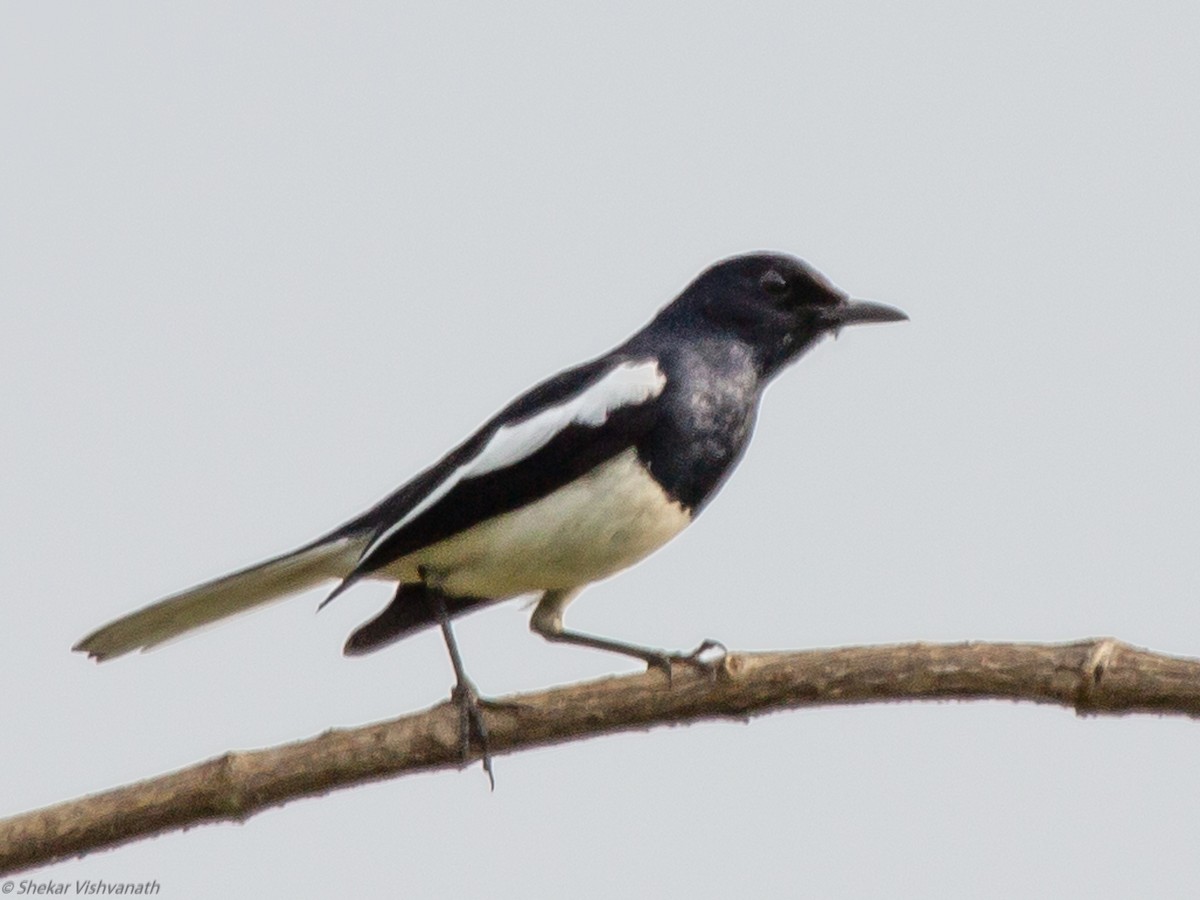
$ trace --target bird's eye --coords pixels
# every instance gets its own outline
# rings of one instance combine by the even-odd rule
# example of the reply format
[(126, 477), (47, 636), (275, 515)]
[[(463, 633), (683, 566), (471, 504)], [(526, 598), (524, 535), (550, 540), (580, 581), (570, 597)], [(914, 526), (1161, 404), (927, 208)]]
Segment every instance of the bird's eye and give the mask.
[(785, 278), (777, 270), (771, 269), (760, 278), (760, 286), (768, 293), (774, 295), (782, 295), (788, 291), (788, 284)]

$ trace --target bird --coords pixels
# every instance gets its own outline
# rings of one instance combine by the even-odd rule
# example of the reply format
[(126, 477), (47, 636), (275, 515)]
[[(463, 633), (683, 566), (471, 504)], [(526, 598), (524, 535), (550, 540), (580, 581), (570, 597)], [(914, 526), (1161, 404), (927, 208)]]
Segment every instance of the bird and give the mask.
[(530, 628), (546, 639), (628, 655), (670, 673), (673, 662), (704, 665), (705, 653), (721, 646), (709, 640), (690, 653), (666, 651), (566, 629), (563, 612), (584, 587), (636, 564), (682, 532), (716, 495), (746, 453), (764, 390), (773, 379), (821, 340), (846, 326), (906, 320), (906, 313), (879, 302), (853, 299), (801, 258), (778, 252), (755, 252), (728, 257), (706, 268), (640, 330), (609, 352), (558, 373), (521, 394), (450, 451), (370, 509), (300, 548), (167, 597), (89, 633), (72, 648), (100, 661), (149, 648), (215, 621), (324, 583), (337, 582), (322, 607), (363, 579), (381, 579), (396, 584), (390, 604), (351, 634), (342, 649), (350, 657), (377, 650), (425, 628), (439, 626), (454, 669), (463, 758), (477, 741), (485, 770), (495, 787), (480, 694), (466, 673), (450, 622), (459, 616), (516, 596), (535, 596)]

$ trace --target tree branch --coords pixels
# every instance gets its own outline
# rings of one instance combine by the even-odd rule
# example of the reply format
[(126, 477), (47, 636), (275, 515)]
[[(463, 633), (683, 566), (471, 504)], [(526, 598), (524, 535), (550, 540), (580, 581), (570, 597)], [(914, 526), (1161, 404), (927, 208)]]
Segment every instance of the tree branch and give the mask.
[[(742, 719), (783, 708), (927, 699), (1010, 699), (1064, 705), (1082, 715), (1144, 713), (1200, 715), (1200, 660), (1164, 656), (1106, 638), (1067, 644), (916, 644), (791, 652), (729, 654), (712, 679), (690, 670), (677, 671), (671, 683), (658, 671), (604, 679), (511, 698), (484, 712), (494, 755), (603, 734), (715, 718)], [(331, 730), (311, 739), (264, 750), (233, 752), (178, 771), (0, 821), (0, 875), (204, 822), (243, 821), (254, 813), (295, 799), (411, 772), (467, 765), (459, 756), (458, 711), (447, 703), (382, 723), (344, 730)]]

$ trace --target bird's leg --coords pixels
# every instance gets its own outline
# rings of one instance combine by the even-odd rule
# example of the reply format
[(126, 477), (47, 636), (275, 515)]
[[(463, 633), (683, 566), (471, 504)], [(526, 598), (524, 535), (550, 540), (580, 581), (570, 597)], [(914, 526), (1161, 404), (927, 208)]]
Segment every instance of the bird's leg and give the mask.
[[(715, 678), (726, 653), (724, 645), (717, 641), (706, 640), (690, 653), (671, 652), (568, 630), (563, 626), (563, 613), (566, 606), (578, 593), (579, 589), (546, 591), (536, 606), (530, 621), (531, 629), (550, 641), (574, 644), (617, 653), (643, 660), (648, 666), (662, 670), (671, 681), (673, 663), (689, 665)], [(715, 648), (722, 652), (714, 660), (705, 655)]]
[(481, 699), (476, 688), (466, 675), (460, 653), (452, 629), (444, 597), (439, 590), (430, 589), (429, 594), (456, 676), (456, 683), (450, 698), (459, 707), (460, 723), (460, 746), (464, 761), (469, 758), (472, 737), (477, 738), (481, 751), (483, 765), (493, 791), (495, 784), (487, 728), (481, 713)]

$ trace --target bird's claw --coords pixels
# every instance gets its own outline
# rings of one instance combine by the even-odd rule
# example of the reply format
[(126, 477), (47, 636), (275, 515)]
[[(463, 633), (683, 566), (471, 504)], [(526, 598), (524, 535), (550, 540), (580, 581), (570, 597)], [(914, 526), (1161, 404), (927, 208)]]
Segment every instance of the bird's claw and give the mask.
[[(663, 653), (647, 658), (648, 665), (661, 670), (667, 675), (668, 685), (672, 685), (674, 664), (679, 663), (689, 666), (698, 671), (709, 676), (714, 682), (728, 653), (727, 647), (719, 641), (706, 639), (699, 646), (689, 653), (678, 652), (674, 653)], [(712, 649), (721, 651), (714, 658), (706, 656)]]
[(473, 684), (461, 680), (451, 691), (451, 702), (458, 706), (459, 716), (460, 756), (465, 763), (470, 759), (472, 740), (477, 742), (480, 750), (483, 767), (489, 779), (490, 787), (494, 791), (495, 783), (490, 749), (489, 734), (481, 710), (486, 706), (496, 707), (505, 706), (481, 698)]

